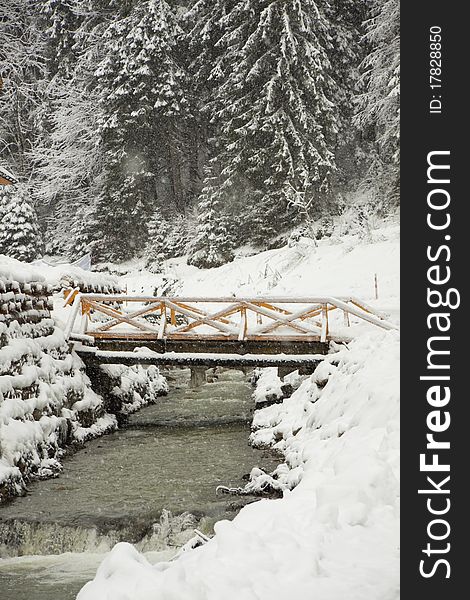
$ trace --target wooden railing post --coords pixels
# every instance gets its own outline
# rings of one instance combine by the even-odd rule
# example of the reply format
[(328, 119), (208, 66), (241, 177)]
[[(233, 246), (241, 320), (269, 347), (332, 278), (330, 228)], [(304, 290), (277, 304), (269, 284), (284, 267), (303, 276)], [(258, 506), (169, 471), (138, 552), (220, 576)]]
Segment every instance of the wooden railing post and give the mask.
[(76, 293), (72, 306), (72, 311), (65, 329), (65, 339), (68, 340), (72, 332), (79, 309), (81, 305), (81, 297), (80, 293)]
[(240, 328), (238, 338), (239, 341), (242, 341), (246, 339), (247, 329), (247, 314), (246, 307), (242, 307), (240, 311), (241, 315)]
[(328, 331), (328, 305), (326, 304), (322, 304), (321, 317), (321, 337), (320, 341), (322, 342), (326, 342), (327, 341)]
[(162, 302), (160, 306), (161, 313), (161, 317), (159, 330), (158, 335), (158, 339), (163, 339), (165, 336), (166, 329), (167, 323), (167, 318), (166, 305)]

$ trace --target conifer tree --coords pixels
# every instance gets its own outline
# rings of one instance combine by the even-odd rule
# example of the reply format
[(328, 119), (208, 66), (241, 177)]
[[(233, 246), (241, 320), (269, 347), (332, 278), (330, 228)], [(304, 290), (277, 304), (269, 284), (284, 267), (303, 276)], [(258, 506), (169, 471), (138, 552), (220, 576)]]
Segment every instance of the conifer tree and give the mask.
[(329, 25), (329, 35), (326, 41), (326, 51), (329, 56), (331, 80), (334, 86), (329, 92), (336, 106), (339, 129), (339, 138), (337, 142), (337, 146), (349, 141), (357, 132), (352, 125), (352, 117), (355, 111), (355, 97), (361, 92), (360, 77), (360, 66), (365, 56), (365, 44), (363, 38), (363, 22), (367, 18), (368, 0), (332, 0), (324, 2), (320, 0), (324, 13)]
[(113, 260), (126, 259), (144, 248), (147, 234), (146, 223), (155, 206), (162, 182), (169, 182), (175, 204), (181, 209), (180, 157), (179, 123), (184, 120), (187, 109), (185, 90), (185, 74), (178, 61), (177, 38), (181, 31), (173, 13), (165, 0), (147, 0), (136, 5), (129, 14), (120, 16), (109, 28), (106, 35), (106, 57), (97, 70), (97, 76), (102, 79), (101, 102), (104, 115), (100, 128), (104, 158), (104, 188), (97, 207), (97, 219), (101, 226), (102, 235), (101, 254)]
[(20, 184), (6, 188), (0, 186), (0, 202), (1, 206), (0, 213), (1, 217), (0, 226), (0, 252), (21, 261), (30, 262), (42, 256), (43, 245), (35, 210), (29, 202), (25, 191)]
[(75, 218), (72, 220), (66, 252), (68, 257), (72, 262), (77, 260), (81, 257), (88, 253), (93, 254), (94, 246), (96, 242), (95, 237), (96, 224), (94, 220), (95, 219), (94, 208), (93, 204), (89, 205), (85, 204), (80, 206), (76, 209)]
[(170, 226), (158, 208), (150, 218), (148, 224), (148, 238), (145, 253), (146, 262), (147, 266), (155, 272), (161, 271), (161, 263), (167, 258), (166, 245), (170, 231)]
[(217, 267), (233, 259), (231, 240), (228, 229), (228, 218), (224, 213), (224, 208), (217, 193), (218, 185), (218, 179), (212, 176), (206, 176), (206, 185), (202, 191), (197, 208), (197, 235), (191, 246), (188, 263), (198, 267), (207, 268)]
[(52, 76), (59, 72), (64, 75), (68, 75), (70, 69), (73, 65), (75, 60), (75, 53), (74, 49), (75, 41), (75, 32), (79, 26), (80, 20), (78, 13), (79, 0), (41, 0), (38, 2), (45, 24), (44, 28), (47, 39), (47, 55), (49, 72)]
[(292, 193), (321, 196), (329, 192), (335, 165), (333, 150), (338, 126), (335, 106), (330, 98), (335, 88), (331, 75), (331, 66), (326, 50), (330, 33), (328, 23), (314, 0), (239, 0), (221, 21), (225, 32), (217, 44), (224, 48), (224, 80), (214, 106), (223, 139), (215, 159), (222, 176), (222, 185), (215, 192), (221, 205), (232, 204), (243, 201), (255, 215), (250, 228), (248, 220), (245, 229), (246, 238), (263, 243), (290, 226), (297, 213), (290, 208)]
[(398, 178), (399, 145), (400, 139), (400, 35), (400, 7), (399, 0), (373, 0), (371, 18), (366, 22), (367, 32), (366, 38), (370, 46), (370, 51), (362, 63), (363, 77), (366, 90), (359, 98), (359, 104), (360, 110), (357, 116), (357, 123), (363, 127), (373, 126), (376, 131), (376, 138), (381, 158), (386, 163), (395, 165), (395, 177)]

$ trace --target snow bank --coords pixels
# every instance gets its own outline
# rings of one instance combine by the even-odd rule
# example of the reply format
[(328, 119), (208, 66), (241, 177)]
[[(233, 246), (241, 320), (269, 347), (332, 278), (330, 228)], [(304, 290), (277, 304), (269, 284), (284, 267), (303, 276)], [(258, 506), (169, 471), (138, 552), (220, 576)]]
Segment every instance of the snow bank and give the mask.
[[(86, 585), (77, 600), (168, 600), (182, 598), (194, 600), (217, 600), (221, 598), (251, 600), (299, 598), (370, 600), (393, 600), (398, 598), (398, 510), (399, 420), (398, 391), (399, 343), (397, 332), (375, 332), (352, 343), (349, 348), (327, 357), (328, 366), (320, 366), (317, 373), (305, 378), (294, 393), (282, 402), (257, 411), (254, 422), (253, 443), (273, 447), (283, 452), (286, 461), (275, 470), (273, 478), (285, 490), (282, 499), (261, 501), (244, 507), (233, 522), (221, 521), (215, 525), (216, 536), (202, 547), (183, 553), (176, 560), (151, 566), (130, 544), (118, 544), (103, 562), (94, 580)], [(258, 470), (253, 479), (267, 476)]]
[[(22, 283), (15, 294), (16, 302), (4, 302), (0, 308), (0, 500), (22, 492), (29, 478), (51, 476), (59, 471), (62, 448), (82, 437), (81, 429), (87, 429), (105, 414), (102, 398), (92, 391), (81, 360), (69, 350), (62, 331), (56, 328), (50, 314), (46, 300), (27, 294), (34, 287), (36, 294), (38, 289), (38, 281), (43, 281), (39, 274), (19, 263), (1, 261), (0, 268), (8, 288), (15, 287), (14, 283)], [(22, 306), (39, 302), (45, 308), (41, 311), (23, 311)], [(100, 433), (116, 427), (115, 417), (101, 424)]]
[(155, 402), (157, 397), (168, 394), (168, 385), (165, 378), (161, 375), (158, 368), (154, 366), (144, 367), (138, 365), (130, 367), (117, 364), (101, 365), (98, 379), (95, 384), (106, 401), (107, 406), (118, 416), (118, 420), (125, 421), (126, 417), (144, 406)]
[(32, 267), (13, 259), (0, 256), (0, 500), (23, 492), (28, 480), (33, 477), (49, 477), (61, 470), (60, 458), (65, 447), (115, 429), (117, 425), (116, 415), (125, 415), (143, 405), (156, 399), (157, 395), (166, 391), (166, 382), (156, 368), (144, 369), (140, 368), (114, 367), (109, 395), (93, 388), (83, 363), (75, 353), (71, 352), (62, 331), (53, 320), (51, 294), (54, 283), (49, 272), (44, 273), (37, 265)]

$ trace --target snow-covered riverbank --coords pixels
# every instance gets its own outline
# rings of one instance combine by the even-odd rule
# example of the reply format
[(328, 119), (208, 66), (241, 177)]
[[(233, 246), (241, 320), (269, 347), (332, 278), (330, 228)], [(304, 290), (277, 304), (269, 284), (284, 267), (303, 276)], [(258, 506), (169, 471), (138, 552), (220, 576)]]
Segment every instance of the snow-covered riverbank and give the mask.
[(399, 433), (398, 380), (399, 346), (397, 333), (378, 333), (365, 337), (334, 356), (335, 367), (325, 369), (304, 380), (296, 392), (282, 403), (257, 411), (253, 442), (273, 445), (284, 452), (287, 461), (276, 470), (286, 489), (283, 499), (261, 501), (245, 507), (233, 522), (221, 521), (215, 526), (215, 538), (202, 547), (183, 554), (178, 560), (151, 566), (130, 544), (118, 544), (99, 568), (96, 578), (81, 591), (79, 600), (117, 599), (130, 600), (185, 598), (196, 600), (227, 598), (316, 598), (337, 600), (344, 597), (370, 600), (398, 598), (398, 475)]
[(167, 392), (167, 384), (156, 367), (145, 369), (141, 367), (106, 366), (101, 374), (100, 390), (93, 389), (83, 363), (66, 341), (60, 316), (64, 302), (60, 292), (62, 285), (80, 284), (105, 290), (112, 289), (115, 282), (112, 278), (73, 267), (54, 268), (42, 263), (32, 266), (0, 254), (0, 502), (13, 496), (25, 493), (26, 486), (31, 479), (55, 476), (61, 469), (61, 460), (66, 448), (77, 446), (90, 439), (116, 429), (119, 418), (156, 399), (158, 395)]
[[(94, 580), (84, 587), (78, 600), (164, 600), (183, 597), (193, 600), (302, 598), (376, 600), (398, 599), (399, 402), (399, 334), (372, 330), (328, 357), (312, 376), (297, 381), (295, 392), (281, 403), (256, 411), (252, 441), (255, 445), (269, 445), (285, 453), (285, 463), (277, 468), (273, 478), (284, 490), (282, 499), (260, 501), (243, 508), (233, 522), (221, 521), (215, 526), (215, 538), (200, 548), (183, 553), (178, 559), (153, 566), (129, 544), (117, 544), (101, 565)], [(179, 278), (177, 288), (181, 293), (191, 289), (193, 294), (224, 289), (238, 293), (269, 291), (274, 295), (282, 291), (299, 293), (325, 291), (332, 293), (352, 292), (382, 308), (386, 306), (394, 320), (398, 318), (398, 244), (395, 227), (375, 233), (377, 239), (364, 242), (346, 239), (338, 243), (325, 242), (315, 249), (284, 248), (241, 259), (218, 269), (198, 272), (176, 260), (170, 267)], [(123, 277), (130, 289), (141, 291), (160, 276), (133, 272)], [(278, 386), (277, 375), (267, 370), (259, 384), (257, 398)], [(379, 300), (374, 299), (373, 277), (376, 272), (380, 282)]]

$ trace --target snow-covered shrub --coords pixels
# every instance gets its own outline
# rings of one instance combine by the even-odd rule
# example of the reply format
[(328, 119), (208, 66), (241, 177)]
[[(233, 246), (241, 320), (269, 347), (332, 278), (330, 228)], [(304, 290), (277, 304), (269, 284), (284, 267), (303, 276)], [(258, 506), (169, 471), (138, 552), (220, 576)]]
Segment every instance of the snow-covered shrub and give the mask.
[(23, 187), (19, 184), (7, 187), (0, 186), (0, 252), (22, 261), (31, 262), (42, 255), (43, 249), (43, 243), (39, 228), (36, 212), (29, 202)]

